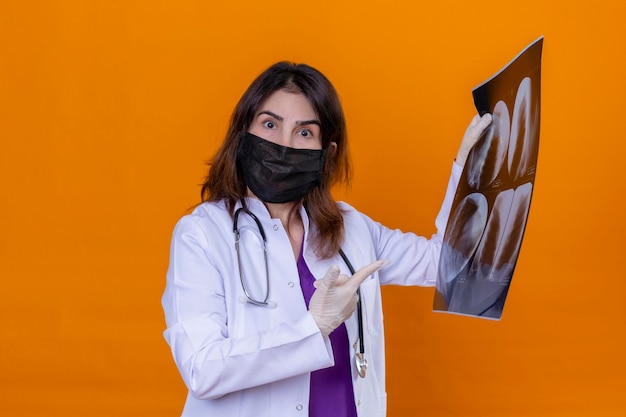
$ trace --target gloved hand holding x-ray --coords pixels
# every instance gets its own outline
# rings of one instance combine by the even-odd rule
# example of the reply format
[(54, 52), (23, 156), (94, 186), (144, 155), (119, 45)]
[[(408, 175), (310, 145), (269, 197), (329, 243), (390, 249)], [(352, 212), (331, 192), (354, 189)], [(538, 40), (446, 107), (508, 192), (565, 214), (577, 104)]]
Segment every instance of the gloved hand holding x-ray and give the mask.
[(461, 144), (456, 157), (455, 162), (461, 166), (464, 166), (470, 151), (479, 139), (487, 127), (491, 124), (492, 120), (491, 114), (487, 113), (482, 116), (476, 115), (474, 117), (468, 126), (463, 137)]

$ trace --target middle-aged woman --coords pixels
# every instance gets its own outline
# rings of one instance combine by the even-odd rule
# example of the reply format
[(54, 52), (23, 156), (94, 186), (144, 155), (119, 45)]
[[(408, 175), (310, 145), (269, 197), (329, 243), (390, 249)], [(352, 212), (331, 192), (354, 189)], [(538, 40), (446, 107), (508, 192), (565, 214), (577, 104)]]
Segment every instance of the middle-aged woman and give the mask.
[(380, 284), (433, 286), (436, 280), (442, 239), (455, 190), (469, 151), (491, 120), (489, 115), (472, 119), (453, 165), (447, 192), (436, 220), (437, 233), (429, 239), (382, 226), (346, 203), (336, 203), (331, 196), (332, 185), (349, 182), (350, 169), (344, 116), (336, 91), (323, 74), (308, 65), (280, 62), (268, 68), (248, 87), (235, 108), (226, 138), (214, 157), (201, 193), (203, 202), (177, 223), (173, 235), (165, 290), (162, 301), (168, 327), (164, 334), (188, 391), (183, 416), (273, 417), (292, 416), (382, 417), (386, 415), (385, 360)]

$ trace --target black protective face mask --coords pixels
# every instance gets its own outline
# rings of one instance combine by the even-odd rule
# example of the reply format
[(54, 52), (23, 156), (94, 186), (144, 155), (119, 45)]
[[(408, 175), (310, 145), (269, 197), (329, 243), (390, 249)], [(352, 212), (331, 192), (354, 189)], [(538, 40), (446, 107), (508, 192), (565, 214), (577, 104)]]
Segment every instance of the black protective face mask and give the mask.
[(237, 153), (237, 163), (242, 172), (246, 184), (254, 194), (264, 202), (273, 203), (284, 203), (300, 200), (316, 186), (321, 183), (324, 163), (325, 150), (296, 149), (279, 145), (247, 132), (240, 142)]

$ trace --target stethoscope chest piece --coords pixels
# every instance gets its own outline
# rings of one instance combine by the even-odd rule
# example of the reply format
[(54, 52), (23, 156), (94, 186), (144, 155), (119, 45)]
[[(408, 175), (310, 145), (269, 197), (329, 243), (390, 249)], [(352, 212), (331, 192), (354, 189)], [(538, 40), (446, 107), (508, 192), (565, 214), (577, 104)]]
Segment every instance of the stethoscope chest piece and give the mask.
[(355, 360), (356, 364), (357, 371), (359, 375), (361, 378), (365, 378), (366, 374), (367, 366), (367, 360), (365, 359), (363, 354), (357, 351)]

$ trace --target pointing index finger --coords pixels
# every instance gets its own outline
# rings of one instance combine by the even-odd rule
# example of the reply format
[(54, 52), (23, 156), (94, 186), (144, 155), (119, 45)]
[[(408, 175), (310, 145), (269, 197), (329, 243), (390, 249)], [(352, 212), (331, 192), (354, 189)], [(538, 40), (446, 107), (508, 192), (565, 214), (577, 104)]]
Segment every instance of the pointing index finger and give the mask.
[(352, 285), (355, 289), (359, 287), (363, 281), (372, 274), (380, 269), (389, 263), (389, 260), (383, 259), (385, 260), (379, 260), (372, 263), (363, 267), (356, 272), (348, 282), (351, 286)]

